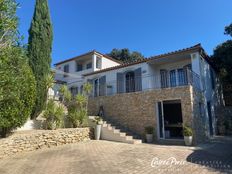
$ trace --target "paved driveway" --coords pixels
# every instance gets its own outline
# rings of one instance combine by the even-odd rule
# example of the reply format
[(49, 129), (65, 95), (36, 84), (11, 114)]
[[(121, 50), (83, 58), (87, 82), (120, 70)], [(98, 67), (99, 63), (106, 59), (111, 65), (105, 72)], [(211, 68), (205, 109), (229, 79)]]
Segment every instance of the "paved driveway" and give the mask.
[(76, 174), (80, 173), (87, 174), (108, 173), (106, 174), (123, 173), (194, 173), (198, 174), (203, 173), (220, 173), (222, 169), (226, 169), (226, 172), (232, 172), (231, 159), (232, 161), (232, 145), (231, 140), (226, 140), (222, 139), (211, 144), (202, 146), (204, 149), (199, 149), (177, 146), (173, 146), (151, 145), (147, 144), (133, 145), (104, 141), (91, 141), (57, 147), (52, 149), (39, 150), (35, 152), (26, 153), (17, 155), (17, 156), (0, 160), (0, 174)]

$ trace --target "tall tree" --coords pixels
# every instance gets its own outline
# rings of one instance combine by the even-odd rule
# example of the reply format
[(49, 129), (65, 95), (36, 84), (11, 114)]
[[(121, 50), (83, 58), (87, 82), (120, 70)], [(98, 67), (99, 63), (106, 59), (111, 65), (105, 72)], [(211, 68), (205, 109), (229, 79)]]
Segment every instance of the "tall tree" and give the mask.
[(127, 48), (119, 49), (114, 48), (108, 55), (111, 56), (111, 57), (121, 61), (125, 63), (129, 63), (138, 61), (144, 59), (144, 56), (140, 53), (136, 51), (130, 52), (131, 51)]
[(232, 22), (230, 25), (225, 27), (225, 34), (230, 35), (232, 38)]
[[(212, 59), (215, 65), (219, 71), (219, 74), (221, 78), (223, 83), (228, 83), (232, 84), (232, 67), (232, 40), (230, 39), (221, 44), (216, 47), (212, 56), (213, 59)], [(225, 34), (228, 35), (232, 36), (232, 24), (226, 27), (225, 28)]]
[(5, 137), (7, 132), (14, 128), (21, 126), (24, 124), (30, 115), (34, 105), (35, 93), (35, 80), (27, 59), (26, 55), (25, 50), (20, 43), (19, 36), (17, 29), (18, 23), (18, 19), (16, 15), (17, 4), (15, 0), (0, 0), (0, 51), (0, 115), (0, 125), (2, 137)]
[(50, 14), (47, 0), (36, 0), (36, 3), (33, 18), (29, 32), (28, 51), (29, 63), (35, 76), (36, 82), (37, 80), (36, 94), (37, 94), (35, 107), (34, 110), (34, 114), (33, 116), (35, 117), (41, 112), (45, 105), (47, 97), (47, 93), (46, 80), (47, 77), (50, 72), (51, 57), (52, 45), (53, 35), (52, 26), (50, 18)]

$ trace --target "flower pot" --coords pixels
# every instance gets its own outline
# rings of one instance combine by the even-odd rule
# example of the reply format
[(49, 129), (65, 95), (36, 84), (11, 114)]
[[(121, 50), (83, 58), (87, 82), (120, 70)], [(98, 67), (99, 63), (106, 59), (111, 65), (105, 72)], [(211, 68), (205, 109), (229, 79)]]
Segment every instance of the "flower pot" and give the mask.
[(97, 124), (95, 127), (95, 140), (99, 140), (100, 139), (101, 131), (101, 127), (102, 125), (101, 124)]
[(192, 144), (192, 136), (184, 136), (185, 145), (187, 146), (191, 146)]
[(146, 139), (147, 143), (152, 143), (153, 141), (153, 134), (146, 134)]

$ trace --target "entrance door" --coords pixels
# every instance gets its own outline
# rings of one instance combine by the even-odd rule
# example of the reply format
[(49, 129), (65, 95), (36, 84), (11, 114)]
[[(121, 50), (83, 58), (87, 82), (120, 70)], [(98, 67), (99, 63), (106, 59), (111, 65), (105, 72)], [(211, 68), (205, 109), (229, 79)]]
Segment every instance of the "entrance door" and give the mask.
[(209, 102), (207, 102), (208, 118), (209, 118), (209, 128), (210, 136), (213, 136), (213, 127), (212, 118), (211, 107), (211, 103)]
[(182, 139), (183, 137), (183, 129), (182, 125), (183, 123), (182, 119), (181, 100), (170, 100), (166, 101), (158, 102), (158, 129), (159, 135), (158, 135), (160, 139)]

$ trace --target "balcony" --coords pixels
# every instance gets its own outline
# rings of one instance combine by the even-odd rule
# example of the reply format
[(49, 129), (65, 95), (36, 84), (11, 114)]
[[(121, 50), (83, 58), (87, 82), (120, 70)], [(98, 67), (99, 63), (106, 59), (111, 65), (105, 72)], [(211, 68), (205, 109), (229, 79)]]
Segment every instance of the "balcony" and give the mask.
[(107, 96), (124, 93), (129, 93), (141, 91), (145, 91), (157, 89), (177, 88), (178, 87), (188, 86), (190, 85), (192, 86), (199, 91), (201, 88), (200, 83), (200, 79), (199, 75), (192, 71), (188, 69), (185, 70), (174, 75), (169, 72), (166, 74), (156, 74), (137, 77), (133, 77), (133, 76), (126, 78), (122, 81), (108, 81), (107, 83), (103, 84), (99, 84), (99, 81), (93, 81), (93, 91), (91, 96), (94, 97), (103, 96)]

